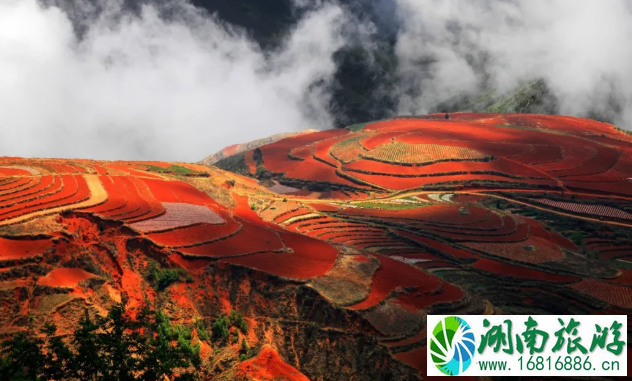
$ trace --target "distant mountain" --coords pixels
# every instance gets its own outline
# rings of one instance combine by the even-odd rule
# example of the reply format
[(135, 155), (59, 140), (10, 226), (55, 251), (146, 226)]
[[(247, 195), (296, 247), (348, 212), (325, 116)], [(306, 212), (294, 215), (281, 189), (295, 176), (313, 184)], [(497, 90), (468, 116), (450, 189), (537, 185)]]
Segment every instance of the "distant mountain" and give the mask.
[(493, 89), (487, 89), (473, 95), (461, 95), (444, 101), (437, 106), (436, 112), (466, 112), (499, 113), (518, 113), (541, 114), (558, 114), (558, 102), (554, 95), (550, 92), (549, 88), (544, 80), (538, 80), (521, 84), (516, 88), (508, 92), (501, 93)]
[[(546, 83), (542, 80), (525, 83), (510, 93), (499, 93), (493, 90), (488, 90), (476, 95), (454, 97), (438, 105), (435, 111), (443, 113), (466, 112), (512, 114), (518, 113), (541, 114), (557, 114), (557, 100), (550, 92)], [(199, 162), (205, 165), (213, 165), (226, 158), (293, 135), (295, 133), (282, 133), (243, 144), (237, 144), (229, 146)], [(232, 158), (217, 165), (222, 169), (239, 173), (247, 176), (247, 172), (240, 172), (237, 168), (244, 168), (245, 163), (242, 158)], [(310, 132), (315, 130), (307, 130), (300, 133)]]
[[(398, 25), (395, 21), (395, 10), (390, 1), (378, 0), (369, 0), (361, 2), (349, 0), (341, 0), (337, 2), (344, 8), (349, 16), (358, 20), (369, 21), (377, 27), (370, 44), (363, 44), (352, 24), (347, 25), (343, 33), (350, 36), (349, 43), (339, 49), (333, 56), (337, 69), (330, 87), (332, 97), (329, 105), (334, 121), (334, 127), (344, 127), (355, 123), (381, 119), (392, 116), (396, 112), (397, 96), (393, 90), (397, 83), (397, 60), (394, 50)], [(245, 29), (249, 36), (260, 45), (264, 51), (271, 51), (277, 47), (289, 31), (297, 25), (308, 9), (295, 6), (292, 0), (263, 1), (257, 0), (242, 0), (237, 2), (229, 0), (191, 0), (194, 5), (216, 15), (221, 20), (231, 25)]]
[[(364, 122), (392, 117), (397, 111), (399, 92), (394, 90), (398, 87), (398, 62), (395, 52), (395, 46), (399, 23), (396, 18), (393, 2), (381, 0), (370, 0), (363, 2), (343, 0), (338, 2), (350, 15), (358, 20), (369, 21), (378, 29), (372, 37), (374, 44), (349, 43), (333, 55), (337, 68), (331, 86), (332, 98), (329, 104), (335, 127), (343, 127)], [(192, 0), (195, 5), (215, 14), (223, 21), (242, 28), (265, 50), (276, 48), (286, 33), (298, 23), (306, 10), (294, 6), (292, 0), (282, 0), (271, 2), (263, 2), (255, 0), (244, 0), (237, 2), (226, 0)], [(558, 114), (558, 103), (543, 79), (525, 83), (507, 92), (500, 92), (496, 89), (484, 86), (474, 93), (457, 95), (453, 98), (442, 100), (429, 112), (476, 112)], [(596, 119), (608, 119), (590, 115)]]

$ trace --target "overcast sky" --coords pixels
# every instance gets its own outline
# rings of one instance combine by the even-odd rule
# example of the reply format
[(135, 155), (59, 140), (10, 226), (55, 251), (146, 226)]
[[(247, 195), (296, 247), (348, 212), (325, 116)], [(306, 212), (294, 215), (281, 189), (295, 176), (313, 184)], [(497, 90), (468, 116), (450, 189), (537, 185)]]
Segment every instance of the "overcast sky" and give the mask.
[[(137, 17), (123, 11), (117, 0), (100, 1), (105, 11), (96, 19), (92, 8), (81, 0), (71, 1), (71, 8), (44, 7), (35, 0), (0, 0), (0, 155), (8, 156), (181, 161), (197, 161), (228, 145), (282, 132), (331, 127), (327, 87), (335, 71), (332, 54), (346, 43), (340, 28), (350, 19), (338, 5), (320, 1), (288, 35), (277, 54), (266, 55), (239, 30), (228, 30), (212, 17), (181, 1), (171, 11), (173, 18), (166, 22), (155, 7), (145, 6)], [(395, 49), (400, 63), (401, 86), (397, 88), (400, 113), (425, 113), (440, 99), (473, 90), (484, 80), (500, 90), (510, 89), (521, 81), (544, 77), (559, 100), (562, 113), (581, 116), (589, 109), (615, 111), (617, 125), (632, 128), (632, 4), (624, 0), (381, 0), (394, 6), (399, 32)], [(85, 34), (78, 38), (70, 20), (84, 20)], [(431, 57), (434, 62), (430, 71), (419, 71), (419, 62)]]

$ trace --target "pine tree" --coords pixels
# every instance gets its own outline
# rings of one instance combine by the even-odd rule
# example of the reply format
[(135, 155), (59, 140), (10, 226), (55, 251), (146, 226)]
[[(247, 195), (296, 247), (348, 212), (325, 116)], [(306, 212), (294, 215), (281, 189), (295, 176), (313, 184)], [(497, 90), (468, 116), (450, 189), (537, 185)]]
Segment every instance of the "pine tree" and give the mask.
[(40, 373), (42, 375), (42, 365), (45, 359), (41, 349), (44, 344), (42, 340), (35, 337), (32, 331), (20, 332), (16, 334), (10, 339), (3, 341), (1, 344), (3, 359), (0, 363), (0, 380), (31, 381), (38, 381)]
[(229, 336), (229, 331), (228, 327), (229, 323), (226, 316), (222, 315), (213, 322), (211, 329), (213, 338), (220, 339), (223, 341), (227, 340)]
[(104, 380), (110, 380), (131, 381), (135, 380), (135, 374), (137, 371), (138, 356), (143, 354), (140, 351), (140, 339), (137, 324), (131, 320), (125, 311), (125, 307), (122, 303), (111, 308), (102, 330), (98, 335), (98, 343), (100, 351), (106, 361), (105, 367)]
[(73, 343), (76, 353), (74, 362), (73, 373), (74, 377), (81, 380), (101, 380), (101, 378), (106, 372), (106, 363), (102, 356), (98, 342), (97, 331), (104, 323), (104, 319), (98, 318), (94, 322), (86, 309), (84, 316), (80, 319), (78, 328), (74, 333)]
[[(141, 357), (140, 368), (142, 375), (139, 379), (145, 381), (154, 381), (161, 380), (167, 377), (176, 380), (193, 380), (197, 379), (194, 373), (187, 371), (182, 372), (174, 379), (175, 369), (199, 368), (201, 362), (199, 345), (191, 346), (191, 331), (183, 327), (173, 327), (165, 314), (160, 311), (154, 312), (146, 309), (140, 312), (138, 321), (145, 321), (144, 327), (147, 332), (145, 346)], [(172, 341), (176, 341), (176, 345), (171, 345)]]
[(46, 380), (67, 380), (72, 378), (73, 368), (75, 361), (75, 355), (61, 337), (56, 335), (57, 333), (57, 327), (53, 324), (47, 323), (42, 331), (46, 336), (46, 341), (47, 341), (45, 358), (43, 368), (43, 378)]
[(160, 311), (156, 312), (146, 307), (142, 308), (135, 320), (128, 315), (124, 304), (112, 306), (106, 318), (92, 318), (87, 311), (81, 319), (69, 345), (58, 335), (56, 325), (47, 324), (42, 331), (45, 335), (46, 341), (35, 337), (32, 327), (29, 331), (15, 334), (12, 338), (0, 343), (0, 380), (27, 381), (153, 381), (168, 379), (175, 381), (195, 381), (201, 364), (199, 343), (193, 346), (191, 329), (181, 325), (173, 326), (166, 315)]

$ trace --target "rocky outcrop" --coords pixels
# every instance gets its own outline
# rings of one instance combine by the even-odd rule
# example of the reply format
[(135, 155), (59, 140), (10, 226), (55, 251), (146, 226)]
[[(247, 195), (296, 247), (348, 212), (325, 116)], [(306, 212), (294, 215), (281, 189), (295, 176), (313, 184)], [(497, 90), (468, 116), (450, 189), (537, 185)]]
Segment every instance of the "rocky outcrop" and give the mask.
[(337, 307), (311, 287), (238, 266), (211, 266), (206, 269), (205, 279), (208, 283), (208, 289), (222, 292), (210, 292), (198, 301), (198, 309), (207, 316), (217, 314), (220, 306), (230, 304), (234, 308), (255, 321), (253, 329), (257, 339), (256, 350), (261, 351), (265, 345), (273, 346), (284, 361), (298, 369), (312, 381), (339, 381), (352, 379), (365, 380), (418, 380), (419, 373), (406, 365), (394, 359), (385, 347), (379, 344), (374, 327), (359, 314), (354, 311)]

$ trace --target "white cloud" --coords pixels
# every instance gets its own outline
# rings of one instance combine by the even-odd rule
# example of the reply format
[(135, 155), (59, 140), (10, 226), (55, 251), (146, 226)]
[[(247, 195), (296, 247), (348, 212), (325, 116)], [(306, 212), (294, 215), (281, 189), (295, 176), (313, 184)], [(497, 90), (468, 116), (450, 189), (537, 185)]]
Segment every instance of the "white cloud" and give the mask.
[[(340, 29), (345, 19), (343, 11), (335, 5), (325, 5), (308, 12), (275, 54), (268, 57), (240, 31), (227, 29), (214, 18), (183, 2), (172, 4), (170, 21), (164, 20), (154, 6), (144, 6), (138, 17), (123, 11), (119, 1), (105, 0), (98, 4), (106, 9), (97, 17), (85, 3), (79, 2), (67, 13), (56, 7), (43, 7), (35, 0), (2, 0), (0, 4), (0, 155), (40, 157), (80, 157), (100, 159), (140, 159), (196, 161), (228, 145), (282, 132), (312, 128), (330, 128), (331, 122), (327, 108), (328, 96), (323, 87), (336, 71), (331, 55), (343, 44)], [(86, 33), (78, 40), (69, 17), (88, 20)]]
[[(332, 55), (347, 42), (359, 43), (372, 50), (375, 27), (346, 14), (340, 6), (321, 0), (294, 0), (304, 16), (275, 52), (264, 52), (240, 30), (227, 29), (220, 21), (183, 1), (165, 0), (159, 5), (145, 5), (138, 14), (122, 10), (122, 0), (0, 0), (0, 155), (36, 157), (81, 157), (101, 159), (140, 159), (196, 161), (228, 145), (281, 132), (332, 127), (328, 86), (336, 70)], [(621, 127), (632, 128), (632, 16), (632, 5), (626, 0), (378, 0), (373, 8), (384, 10), (396, 9), (397, 20), (386, 16), (382, 23), (395, 22), (399, 31), (395, 49), (399, 63), (400, 84), (396, 96), (401, 114), (425, 113), (447, 98), (469, 92), (478, 92), (483, 84), (508, 91), (521, 81), (544, 77), (559, 100), (560, 113), (584, 116), (591, 110), (610, 114)], [(41, 6), (41, 2), (63, 4), (62, 8)], [(82, 33), (78, 39), (72, 22)]]
[[(498, 0), (394, 0), (398, 6), (402, 29), (396, 46), (405, 85), (400, 104), (400, 112), (426, 112), (438, 101), (463, 92), (476, 91), (484, 80), (488, 80), (490, 85), (501, 90), (509, 90), (520, 81), (544, 78), (560, 101), (560, 113), (582, 116), (592, 110), (609, 112), (614, 101), (620, 107), (614, 118), (623, 127), (632, 128), (632, 43), (632, 7), (628, 0)], [(420, 72), (417, 62), (430, 58), (436, 61), (429, 72)]]

